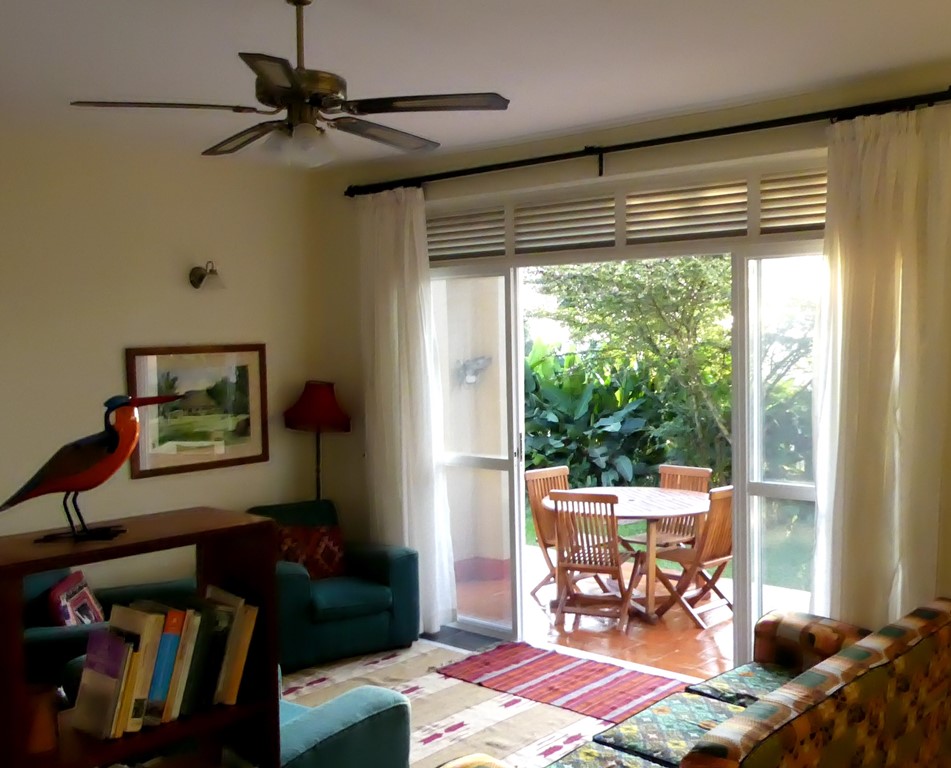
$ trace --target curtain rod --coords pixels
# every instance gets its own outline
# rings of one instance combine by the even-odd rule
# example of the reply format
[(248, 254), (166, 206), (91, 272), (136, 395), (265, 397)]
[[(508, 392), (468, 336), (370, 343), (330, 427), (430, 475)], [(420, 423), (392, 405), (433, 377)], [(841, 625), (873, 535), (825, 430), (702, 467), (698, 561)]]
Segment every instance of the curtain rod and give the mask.
[(905, 110), (951, 100), (951, 86), (947, 90), (815, 112), (736, 125), (604, 146), (586, 146), (578, 150), (435, 173), (361, 185), (351, 185), (346, 188), (345, 195), (349, 197), (361, 196), (402, 187), (417, 187), (426, 183), (593, 156), (598, 158), (598, 175), (603, 176), (603, 160), (605, 154), (776, 128), (828, 120), (833, 122), (853, 119), (862, 116)]

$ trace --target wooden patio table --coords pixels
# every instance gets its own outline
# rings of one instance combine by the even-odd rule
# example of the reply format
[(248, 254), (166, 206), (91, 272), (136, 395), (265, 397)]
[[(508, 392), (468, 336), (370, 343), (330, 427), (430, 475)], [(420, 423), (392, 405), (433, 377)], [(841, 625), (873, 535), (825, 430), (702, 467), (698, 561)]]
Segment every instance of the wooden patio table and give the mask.
[[(618, 525), (644, 519), (647, 525), (645, 570), (646, 578), (644, 597), (638, 596), (638, 600), (643, 600), (643, 606), (634, 604), (650, 621), (656, 621), (656, 563), (657, 559), (656, 528), (658, 521), (666, 517), (676, 517), (690, 515), (702, 515), (709, 511), (709, 498), (708, 493), (655, 487), (590, 487), (571, 489), (580, 493), (600, 493), (617, 496), (618, 502), (615, 509)], [(541, 502), (548, 510), (555, 510), (555, 503), (546, 495)]]

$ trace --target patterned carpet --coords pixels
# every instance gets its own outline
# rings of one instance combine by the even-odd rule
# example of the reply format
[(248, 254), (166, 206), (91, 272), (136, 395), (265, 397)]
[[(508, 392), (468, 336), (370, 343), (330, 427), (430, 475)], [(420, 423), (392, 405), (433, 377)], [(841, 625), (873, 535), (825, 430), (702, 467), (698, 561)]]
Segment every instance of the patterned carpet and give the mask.
[(441, 668), (442, 674), (499, 691), (517, 695), (537, 702), (554, 705), (585, 715), (615, 723), (619, 723), (658, 700), (686, 686), (679, 680), (620, 667), (614, 664), (584, 659), (534, 647), (521, 641), (503, 644), (484, 653), (474, 655)]
[(542, 768), (609, 727), (611, 722), (466, 682), (440, 674), (437, 669), (469, 658), (475, 659), (486, 654), (473, 654), (422, 640), (408, 649), (371, 655), (306, 670), (287, 676), (284, 681), (284, 697), (306, 706), (316, 706), (352, 688), (366, 684), (381, 685), (404, 693), (411, 700), (412, 722), (411, 760), (412, 768), (434, 768), (453, 758), (476, 752), (484, 752), (503, 760), (515, 768)]

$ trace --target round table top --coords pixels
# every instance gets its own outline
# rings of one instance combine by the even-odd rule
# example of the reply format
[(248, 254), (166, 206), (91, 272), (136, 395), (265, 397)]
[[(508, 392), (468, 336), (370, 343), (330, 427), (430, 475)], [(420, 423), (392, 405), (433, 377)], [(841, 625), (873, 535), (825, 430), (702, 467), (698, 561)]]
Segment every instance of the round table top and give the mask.
[[(701, 492), (653, 487), (589, 487), (572, 489), (568, 492), (591, 493), (599, 493), (618, 496), (616, 514), (619, 519), (630, 519), (657, 520), (662, 518), (704, 514), (709, 511), (709, 494)], [(541, 502), (547, 509), (554, 510), (554, 502), (546, 495)]]

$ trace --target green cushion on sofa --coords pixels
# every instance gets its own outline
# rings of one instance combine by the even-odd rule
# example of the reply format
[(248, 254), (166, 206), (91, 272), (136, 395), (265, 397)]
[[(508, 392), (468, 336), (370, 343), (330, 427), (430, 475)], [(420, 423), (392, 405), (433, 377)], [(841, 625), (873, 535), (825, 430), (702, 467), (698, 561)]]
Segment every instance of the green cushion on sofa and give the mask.
[(743, 707), (692, 693), (675, 693), (665, 698), (614, 727), (595, 736), (594, 741), (630, 753), (667, 766), (676, 767), (697, 741), (709, 730), (735, 715), (744, 711)]
[(593, 742), (589, 742), (569, 753), (546, 768), (657, 768), (657, 764), (634, 755)]
[(742, 665), (702, 682), (687, 686), (687, 691), (745, 707), (750, 705), (762, 696), (779, 688), (795, 676), (795, 672), (789, 668), (774, 664), (760, 664), (755, 662)]
[(333, 577), (314, 581), (310, 585), (311, 600), (315, 620), (319, 622), (360, 617), (389, 610), (393, 602), (391, 589), (384, 585), (350, 577)]

